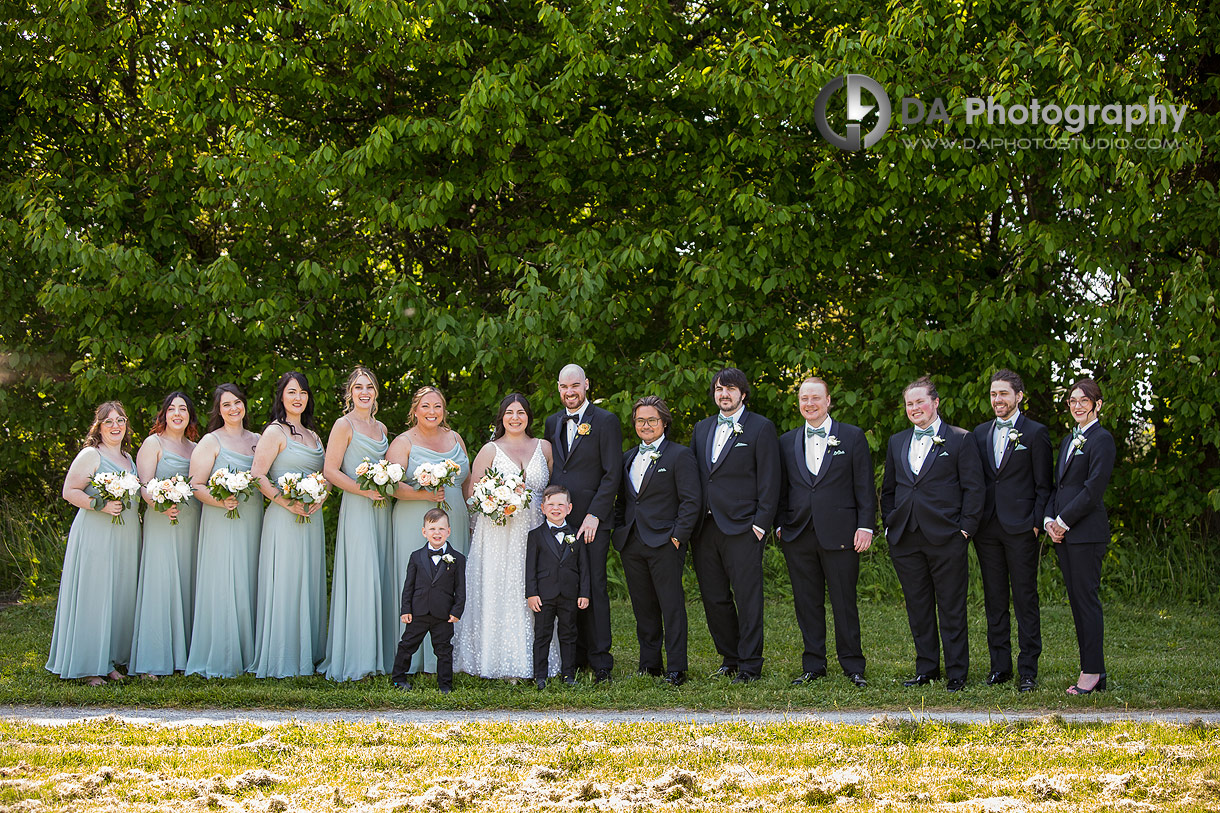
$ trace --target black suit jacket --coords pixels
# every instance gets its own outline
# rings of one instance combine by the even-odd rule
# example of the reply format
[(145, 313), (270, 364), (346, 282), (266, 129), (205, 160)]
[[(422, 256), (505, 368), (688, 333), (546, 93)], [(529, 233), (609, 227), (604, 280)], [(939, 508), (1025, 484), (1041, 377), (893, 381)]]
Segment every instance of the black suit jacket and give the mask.
[(944, 544), (960, 536), (962, 530), (972, 537), (978, 532), (983, 508), (985, 487), (977, 445), (969, 431), (948, 424), (942, 420), (939, 434), (944, 440), (943, 444), (933, 444), (917, 476), (911, 471), (908, 455), (915, 428), (911, 427), (890, 436), (881, 495), (881, 509), (888, 542), (891, 546), (899, 545), (912, 517), (925, 537), (934, 544)]
[(753, 525), (767, 532), (776, 518), (781, 480), (778, 440), (774, 423), (748, 409), (743, 411), (738, 423), (741, 432), (730, 436), (715, 465), (710, 460), (717, 423), (716, 414), (702, 420), (694, 428), (691, 445), (698, 467), (702, 489), (701, 523), (709, 510), (719, 529), (727, 535), (738, 535), (750, 532)]
[[(590, 562), (587, 544), (578, 540), (572, 545), (554, 543), (553, 533), (544, 518), (543, 524), (530, 531), (527, 537), (526, 562), (526, 598), (537, 595), (543, 600), (589, 598), (591, 594), (590, 581)], [(565, 533), (575, 535), (577, 527), (569, 526)]]
[(621, 483), (615, 511), (615, 531), (612, 539), (616, 549), (622, 551), (633, 527), (645, 545), (653, 548), (671, 544), (671, 537), (682, 543), (688, 542), (698, 522), (702, 498), (695, 458), (689, 449), (665, 438), (658, 449), (659, 459), (650, 463), (643, 476), (640, 491), (636, 492), (631, 482), (630, 472), (639, 450), (638, 444), (623, 454)]
[[(1116, 456), (1116, 449), (1113, 437), (1100, 423), (1096, 423), (1086, 431), (1084, 444), (1078, 451), (1072, 450), (1070, 433), (1061, 443), (1057, 471), (1058, 484), (1048, 503), (1047, 517), (1061, 518), (1069, 528), (1064, 539), (1065, 543), (1108, 543), (1110, 539), (1110, 528), (1104, 500), (1104, 494), (1110, 480)], [(1070, 454), (1071, 462), (1064, 469), (1064, 462)]]
[(564, 424), (565, 409), (551, 415), (545, 421), (545, 436), (552, 444), (554, 460), (550, 483), (564, 486), (570, 491), (573, 510), (570, 517), (578, 528), (588, 513), (595, 516), (600, 520), (599, 529), (608, 530), (621, 475), (622, 433), (618, 418), (607, 411), (589, 403), (583, 416), (584, 422), (589, 424), (590, 430), (587, 435), (577, 434), (570, 449), (565, 454), (561, 435), (567, 434)]
[(977, 425), (973, 433), (982, 465), (985, 487), (984, 510), (981, 518), (984, 523), (995, 517), (1004, 531), (1010, 534), (1028, 533), (1041, 526), (1053, 485), (1051, 461), (1051, 445), (1047, 428), (1020, 413), (1013, 428), (1020, 434), (1019, 441), (1008, 441), (998, 468), (995, 461), (993, 440), (995, 419)]
[(777, 524), (781, 532), (781, 544), (793, 541), (809, 528), (813, 529), (821, 547), (830, 550), (854, 550), (854, 536), (857, 528), (874, 529), (877, 502), (869, 446), (864, 432), (858, 427), (832, 420), (829, 434), (839, 441), (837, 446), (828, 445), (817, 477), (809, 472), (805, 456), (805, 423), (780, 437), (782, 483)]
[(446, 553), (454, 558), (453, 564), (442, 560), (434, 573), (427, 544), (411, 553), (401, 597), (401, 614), (424, 615), (446, 618), (450, 615), (460, 618), (463, 612), (466, 598), (465, 577), (466, 558), (451, 546), (446, 546)]

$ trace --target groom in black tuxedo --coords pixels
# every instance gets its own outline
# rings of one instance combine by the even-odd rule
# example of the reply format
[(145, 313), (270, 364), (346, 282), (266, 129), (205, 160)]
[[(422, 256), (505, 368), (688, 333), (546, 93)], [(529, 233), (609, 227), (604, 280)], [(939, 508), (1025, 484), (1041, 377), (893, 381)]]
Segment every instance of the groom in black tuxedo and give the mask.
[(943, 422), (938, 415), (939, 397), (934, 383), (927, 376), (910, 383), (904, 391), (906, 414), (914, 426), (890, 436), (881, 496), (881, 509), (892, 561), (902, 587), (916, 651), (916, 676), (904, 682), (905, 686), (925, 685), (940, 677), (940, 646), (937, 639), (938, 618), (949, 692), (961, 691), (965, 686), (969, 661), (966, 609), (968, 573), (968, 539), (977, 532), (985, 498), (982, 465), (971, 432)]
[(576, 660), (578, 667), (586, 664), (593, 670), (595, 682), (610, 680), (612, 670), (610, 608), (606, 576), (606, 565), (610, 542), (610, 524), (621, 476), (622, 432), (617, 416), (588, 402), (589, 382), (581, 366), (569, 364), (560, 371), (558, 389), (564, 408), (545, 419), (545, 436), (553, 446), (554, 465), (549, 483), (564, 486), (570, 492), (578, 539), (589, 546), (591, 591), (589, 608), (579, 614)]
[(692, 553), (709, 629), (722, 662), (715, 675), (735, 675), (733, 683), (749, 683), (760, 678), (763, 661), (763, 588), (762, 565), (763, 539), (776, 517), (781, 481), (778, 440), (773, 422), (746, 409), (750, 388), (743, 371), (728, 367), (712, 376), (711, 395), (720, 412), (697, 423), (690, 445), (699, 467), (703, 500), (701, 518)]
[(974, 436), (983, 465), (986, 492), (981, 528), (973, 541), (982, 575), (990, 665), (987, 685), (1003, 684), (1012, 678), (1009, 602), (1010, 585), (1014, 611), (1017, 618), (1019, 651), (1017, 666), (1019, 692), (1034, 690), (1042, 646), (1037, 581), (1040, 548), (1038, 534), (1052, 487), (1051, 446), (1047, 427), (1028, 418), (1019, 408), (1024, 396), (1023, 380), (1014, 371), (1003, 369), (996, 372), (990, 381), (990, 401), (996, 418), (976, 426)]
[[(665, 437), (673, 419), (666, 403), (657, 396), (646, 396), (636, 401), (632, 410), (633, 424), (642, 444), (628, 449), (623, 456), (623, 477), (616, 506), (613, 544), (620, 554), (634, 614), (640, 650), (639, 673), (663, 676), (668, 684), (678, 686), (686, 681), (688, 627), (682, 579), (686, 549), (699, 516), (701, 498), (696, 461), (690, 450)], [(662, 641), (666, 647), (667, 663), (662, 658)]]
[(876, 493), (868, 442), (862, 429), (830, 418), (831, 401), (826, 382), (819, 377), (806, 378), (799, 389), (798, 402), (803, 424), (780, 437), (783, 484), (781, 489), (777, 530), (790, 575), (797, 618), (803, 637), (802, 673), (791, 683), (796, 686), (827, 675), (825, 597), (828, 592), (834, 619), (837, 659), (845, 675), (858, 687), (866, 686), (857, 601), (859, 555), (871, 546), (876, 510)]

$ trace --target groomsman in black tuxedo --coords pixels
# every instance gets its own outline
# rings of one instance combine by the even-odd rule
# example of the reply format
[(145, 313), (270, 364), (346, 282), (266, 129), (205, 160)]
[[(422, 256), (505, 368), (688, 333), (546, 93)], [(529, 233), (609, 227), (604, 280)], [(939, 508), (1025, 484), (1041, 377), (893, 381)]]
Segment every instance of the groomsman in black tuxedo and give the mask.
[(733, 683), (749, 683), (760, 678), (763, 661), (763, 589), (762, 566), (763, 539), (776, 517), (781, 481), (778, 440), (773, 422), (746, 409), (750, 388), (744, 373), (736, 368), (725, 368), (712, 377), (711, 395), (720, 413), (697, 423), (690, 445), (698, 463), (702, 487), (701, 524), (691, 551), (709, 628), (722, 663), (714, 675), (735, 675)]
[[(634, 614), (640, 650), (639, 672), (664, 677), (666, 682), (677, 687), (686, 681), (688, 625), (682, 579), (686, 550), (700, 513), (701, 497), (696, 460), (691, 450), (666, 438), (672, 419), (666, 403), (658, 396), (646, 396), (636, 401), (632, 410), (633, 425), (642, 443), (623, 454), (623, 476), (616, 506), (613, 544), (620, 554)], [(662, 660), (662, 641), (667, 657)]]
[(825, 596), (828, 591), (834, 619), (837, 659), (844, 673), (858, 688), (866, 685), (857, 602), (859, 555), (871, 546), (877, 503), (868, 442), (862, 429), (830, 418), (831, 400), (826, 382), (813, 376), (801, 384), (797, 399), (804, 424), (780, 437), (783, 484), (780, 495), (777, 531), (790, 575), (797, 618), (803, 637), (802, 673), (791, 684), (800, 685), (826, 676), (827, 663), (826, 650)]
[(572, 516), (579, 524), (575, 535), (589, 546), (591, 589), (589, 609), (580, 612), (576, 658), (578, 666), (587, 664), (593, 671), (595, 683), (610, 680), (612, 669), (610, 611), (606, 574), (606, 565), (610, 542), (610, 524), (621, 477), (622, 433), (617, 416), (588, 402), (589, 382), (581, 366), (569, 364), (560, 371), (558, 389), (564, 408), (545, 419), (545, 436), (552, 444), (555, 458), (550, 483), (564, 486), (570, 492), (573, 509)]
[(989, 398), (996, 418), (976, 426), (974, 436), (983, 465), (985, 499), (981, 525), (974, 542), (983, 581), (990, 668), (986, 683), (993, 686), (1012, 679), (1009, 604), (1010, 584), (1018, 631), (1019, 654), (1017, 662), (1018, 688), (1021, 692), (1033, 691), (1037, 684), (1038, 659), (1042, 648), (1037, 583), (1039, 556), (1038, 532), (1052, 488), (1051, 446), (1047, 427), (1028, 418), (1019, 409), (1024, 396), (1023, 380), (1014, 371), (1003, 369), (992, 375)]
[(946, 424), (938, 416), (939, 397), (934, 383), (927, 376), (910, 383), (904, 391), (906, 414), (914, 426), (890, 436), (881, 496), (881, 509), (892, 561), (902, 586), (916, 652), (916, 676), (904, 682), (904, 686), (925, 685), (940, 677), (940, 646), (937, 639), (938, 625), (945, 658), (947, 689), (952, 692), (965, 688), (969, 661), (966, 609), (968, 574), (967, 540), (977, 532), (983, 508), (985, 490), (980, 457), (970, 431)]

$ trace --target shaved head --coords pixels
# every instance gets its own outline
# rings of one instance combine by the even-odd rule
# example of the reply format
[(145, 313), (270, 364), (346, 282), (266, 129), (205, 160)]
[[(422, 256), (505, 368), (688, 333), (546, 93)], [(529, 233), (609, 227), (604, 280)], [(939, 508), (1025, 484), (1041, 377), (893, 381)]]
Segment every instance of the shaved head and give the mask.
[(559, 380), (562, 381), (566, 378), (574, 378), (582, 381), (588, 377), (582, 367), (577, 364), (571, 363), (564, 366), (559, 373)]
[(582, 367), (576, 364), (568, 364), (561, 369), (558, 379), (558, 390), (564, 406), (569, 412), (573, 413), (581, 408), (587, 399), (588, 380)]

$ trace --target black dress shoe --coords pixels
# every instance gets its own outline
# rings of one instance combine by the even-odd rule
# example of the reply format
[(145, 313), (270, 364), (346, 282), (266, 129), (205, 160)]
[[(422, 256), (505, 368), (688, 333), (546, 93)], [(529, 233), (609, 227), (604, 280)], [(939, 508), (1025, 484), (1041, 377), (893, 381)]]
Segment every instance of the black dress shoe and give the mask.
[(577, 678), (573, 675), (564, 675), (563, 678), (564, 683), (570, 686), (574, 686), (578, 684)]
[(903, 687), (912, 687), (916, 686), (927, 685), (940, 678), (939, 671), (927, 673), (917, 673), (914, 677), (903, 682)]
[(952, 678), (947, 681), (946, 686), (947, 691), (952, 692), (958, 692), (963, 690), (966, 685), (966, 678)]
[(394, 688), (401, 691), (410, 691), (412, 688), (411, 684), (408, 680), (405, 679), (392, 682), (393, 689)]
[(611, 681), (612, 677), (610, 669), (604, 669), (602, 670), (598, 670), (594, 672), (594, 683), (598, 684)]
[(708, 676), (712, 678), (723, 677), (731, 677), (737, 673), (737, 668), (725, 665), (718, 668)]
[(448, 686), (439, 686), (439, 692), (443, 695), (449, 695), (452, 691), (452, 687)]
[(1028, 675), (1019, 677), (1018, 688), (1018, 692), (1031, 692), (1035, 690), (1037, 686), (1037, 680), (1033, 677)]
[(663, 675), (664, 671), (658, 667), (650, 667), (648, 668), (641, 668), (636, 672), (637, 676), (646, 676), (659, 677)]
[(670, 685), (676, 687), (683, 685), (687, 680), (685, 671), (670, 671), (665, 674), (664, 679), (665, 682)]
[(1012, 679), (1012, 671), (992, 671), (987, 677), (985, 681), (986, 685), (997, 685), (1005, 683)]
[(735, 685), (748, 684), (760, 680), (761, 676), (758, 674), (739, 672), (733, 679), (731, 683)]
[(867, 686), (867, 682), (863, 674), (864, 673), (855, 672), (857, 673), (851, 673), (847, 675), (848, 680), (854, 685), (859, 688), (864, 688)]
[(539, 691), (545, 690), (547, 683), (547, 678), (537, 678), (535, 681), (536, 686)]
[(796, 686), (811, 682), (818, 679), (826, 677), (826, 672), (823, 670), (819, 671), (808, 671), (803, 673), (791, 681), (790, 685)]

